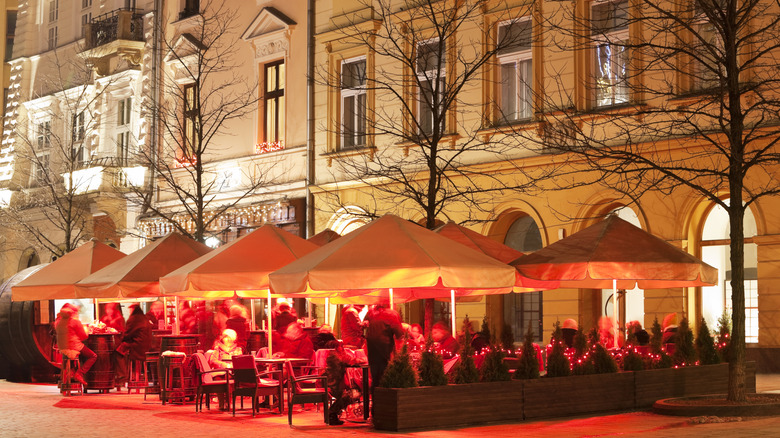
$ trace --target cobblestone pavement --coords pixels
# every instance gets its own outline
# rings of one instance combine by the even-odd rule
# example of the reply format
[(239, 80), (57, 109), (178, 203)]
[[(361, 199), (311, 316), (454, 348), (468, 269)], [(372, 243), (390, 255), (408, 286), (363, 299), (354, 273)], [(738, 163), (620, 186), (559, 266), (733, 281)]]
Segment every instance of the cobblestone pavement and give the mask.
[[(150, 396), (146, 402), (141, 394), (112, 393), (67, 397), (61, 397), (54, 385), (12, 383), (0, 380), (0, 437), (40, 437), (44, 436), (121, 438), (126, 437), (194, 437), (231, 438), (235, 436), (258, 436), (269, 437), (308, 436), (315, 437), (367, 435), (377, 436), (450, 437), (607, 437), (611, 436), (632, 437), (699, 437), (703, 436), (760, 437), (780, 437), (780, 417), (758, 418), (691, 418), (663, 416), (644, 411), (530, 422), (507, 423), (457, 429), (397, 434), (376, 432), (367, 424), (347, 422), (344, 426), (327, 426), (323, 424), (322, 413), (311, 409), (295, 413), (293, 418), (294, 428), (287, 427), (287, 415), (281, 416), (264, 411), (253, 420), (248, 412), (237, 412), (235, 419), (230, 413), (213, 410), (196, 414), (193, 404), (162, 406), (156, 396)], [(780, 375), (758, 375), (758, 392), (780, 393)]]

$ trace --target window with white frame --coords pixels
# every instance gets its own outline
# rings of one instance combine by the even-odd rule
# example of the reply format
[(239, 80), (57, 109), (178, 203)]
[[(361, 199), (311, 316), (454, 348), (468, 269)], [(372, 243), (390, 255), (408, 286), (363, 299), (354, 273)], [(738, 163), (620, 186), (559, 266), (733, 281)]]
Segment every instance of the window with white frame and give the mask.
[(617, 105), (628, 102), (629, 91), (627, 82), (628, 54), (625, 45), (629, 38), (628, 23), (628, 0), (594, 2), (591, 7), (591, 27), (592, 37), (595, 42), (593, 51), (595, 102), (596, 107)]
[(56, 48), (58, 43), (58, 30), (57, 26), (53, 26), (55, 27), (51, 27), (48, 29), (48, 33), (47, 46), (50, 51), (51, 50)]
[(31, 165), (32, 167), (32, 171), (30, 175), (30, 179), (29, 184), (32, 186), (37, 186), (44, 183), (46, 179), (47, 174), (49, 170), (50, 160), (49, 162), (50, 154), (47, 152), (43, 153), (36, 154), (35, 159)]
[(265, 65), (265, 83), (264, 94), (265, 110), (264, 115), (265, 121), (264, 141), (268, 143), (282, 144), (284, 142), (285, 126), (285, 84), (286, 72), (284, 60), (280, 60), (269, 63)]
[(500, 72), (499, 92), (498, 97), (501, 121), (510, 122), (530, 118), (533, 114), (532, 101), (532, 20), (528, 17), (502, 24), (498, 27), (498, 38), (496, 42), (496, 49)]
[(82, 111), (72, 116), (71, 133), (73, 143), (74, 142), (78, 142), (83, 140), (85, 135), (85, 113)]
[(131, 141), (131, 127), (132, 105), (132, 97), (128, 97), (118, 101), (117, 106), (117, 120), (116, 133), (117, 155), (120, 166), (126, 166), (130, 159)]
[(418, 95), (418, 111), (417, 115), (420, 133), (429, 134), (433, 133), (438, 119), (440, 133), (445, 131), (445, 115), (443, 110), (442, 112), (445, 87), (446, 73), (446, 46), (444, 42), (436, 39), (418, 43), (416, 57), (416, 73), (419, 86)]
[(366, 58), (345, 60), (341, 66), (341, 124), (342, 128), (341, 143), (341, 148), (352, 148), (366, 145)]
[(691, 90), (698, 90), (710, 89), (717, 86), (722, 75), (721, 67), (723, 63), (719, 58), (723, 54), (725, 49), (722, 37), (717, 28), (707, 16), (717, 11), (717, 3), (725, 3), (722, 1), (715, 3), (708, 2), (705, 6), (709, 9), (704, 11), (702, 3), (698, 1), (694, 1), (695, 32), (691, 46), (693, 54)]
[(50, 0), (49, 3), (48, 14), (48, 18), (49, 24), (58, 20), (58, 14), (59, 0)]
[(36, 127), (36, 131), (37, 147), (39, 150), (51, 148), (51, 122), (48, 120), (37, 123)]

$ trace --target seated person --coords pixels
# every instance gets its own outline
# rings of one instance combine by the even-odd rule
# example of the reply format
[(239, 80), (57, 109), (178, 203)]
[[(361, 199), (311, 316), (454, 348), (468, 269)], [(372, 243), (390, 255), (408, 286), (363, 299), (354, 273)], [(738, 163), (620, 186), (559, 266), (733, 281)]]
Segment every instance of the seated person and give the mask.
[(478, 332), (473, 334), (471, 341), (471, 345), (475, 354), (479, 354), (489, 348), (490, 344), (490, 340), (484, 333)]
[(329, 325), (325, 324), (319, 328), (318, 333), (312, 339), (313, 347), (315, 351), (324, 348), (328, 348), (329, 343), (333, 341), (337, 341), (336, 337), (332, 333), (332, 329)]
[(627, 330), (630, 339), (632, 337), (636, 339), (636, 345), (643, 346), (649, 345), (649, 341), (650, 337), (647, 331), (643, 329), (639, 321), (630, 321), (627, 326)]
[(293, 312), (288, 301), (279, 300), (277, 303), (278, 308), (273, 316), (273, 329), (279, 333), (284, 334), (288, 325), (298, 321), (297, 316)]
[(327, 363), (326, 372), (329, 392), (331, 396), (334, 400), (329, 409), (329, 425), (340, 425), (344, 422), (339, 417), (344, 408), (353, 402), (351, 387), (351, 383), (347, 377), (346, 368), (351, 365), (356, 365), (360, 363), (354, 352), (347, 350), (336, 342), (327, 345), (335, 349), (328, 356), (326, 362)]
[(227, 360), (232, 358), (232, 356), (243, 354), (240, 346), (236, 343), (237, 335), (235, 331), (231, 329), (225, 329), (222, 333), (221, 338), (216, 341), (211, 355), (209, 359), (209, 363), (212, 368), (231, 368), (233, 363)]
[(402, 324), (402, 326), (407, 332), (408, 339), (407, 343), (410, 351), (419, 351), (425, 348), (426, 342), (424, 335), (422, 333), (422, 327), (418, 324), (415, 323), (410, 325), (406, 324)]
[(612, 318), (604, 316), (599, 319), (599, 343), (607, 349), (620, 348), (623, 346), (623, 341), (622, 336), (616, 336)]
[(246, 318), (243, 316), (244, 310), (242, 306), (237, 304), (235, 304), (229, 308), (230, 317), (225, 321), (225, 327), (234, 331), (237, 336), (236, 343), (244, 350), (246, 349), (248, 334), (248, 328), (249, 324)]
[(562, 331), (564, 344), (565, 344), (567, 348), (573, 348), (573, 341), (575, 336), (578, 329), (578, 324), (576, 320), (569, 318), (564, 321), (563, 324)]
[(274, 347), (274, 352), (273, 356), (277, 358), (297, 358), (312, 359), (314, 352), (313, 343), (309, 336), (304, 331), (300, 323), (295, 322), (288, 325), (284, 335), (279, 338), (278, 347)]
[(662, 339), (662, 344), (672, 344), (676, 343), (677, 335), (677, 317), (676, 313), (670, 313), (664, 317), (662, 325), (663, 330)]
[(458, 341), (453, 337), (445, 325), (440, 322), (438, 322), (433, 326), (431, 334), (435, 349), (441, 354), (444, 359), (449, 359), (458, 353), (459, 349)]

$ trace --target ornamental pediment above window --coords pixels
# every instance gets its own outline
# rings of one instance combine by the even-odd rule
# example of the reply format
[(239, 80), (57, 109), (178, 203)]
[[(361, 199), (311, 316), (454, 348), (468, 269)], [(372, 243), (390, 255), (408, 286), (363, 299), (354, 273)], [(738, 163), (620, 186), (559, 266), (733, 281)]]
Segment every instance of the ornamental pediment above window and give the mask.
[(199, 53), (208, 49), (205, 45), (192, 35), (188, 33), (184, 33), (178, 39), (172, 48), (164, 58), (165, 63), (174, 71), (174, 78), (177, 83), (187, 83), (193, 81), (192, 72), (198, 72)]
[(261, 10), (257, 16), (243, 34), (242, 39), (249, 42), (252, 46), (255, 53), (255, 58), (258, 59), (270, 57), (277, 54), (286, 53), (289, 49), (290, 34), (297, 23), (273, 7), (266, 7)]

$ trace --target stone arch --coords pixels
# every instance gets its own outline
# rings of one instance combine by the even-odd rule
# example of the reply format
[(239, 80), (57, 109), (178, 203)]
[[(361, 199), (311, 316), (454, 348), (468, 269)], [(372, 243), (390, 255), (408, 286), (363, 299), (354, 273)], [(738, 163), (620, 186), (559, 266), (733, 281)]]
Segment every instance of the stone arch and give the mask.
[(329, 228), (342, 236), (368, 223), (369, 222), (367, 212), (362, 208), (355, 206), (345, 206), (337, 210), (328, 222), (327, 228)]

